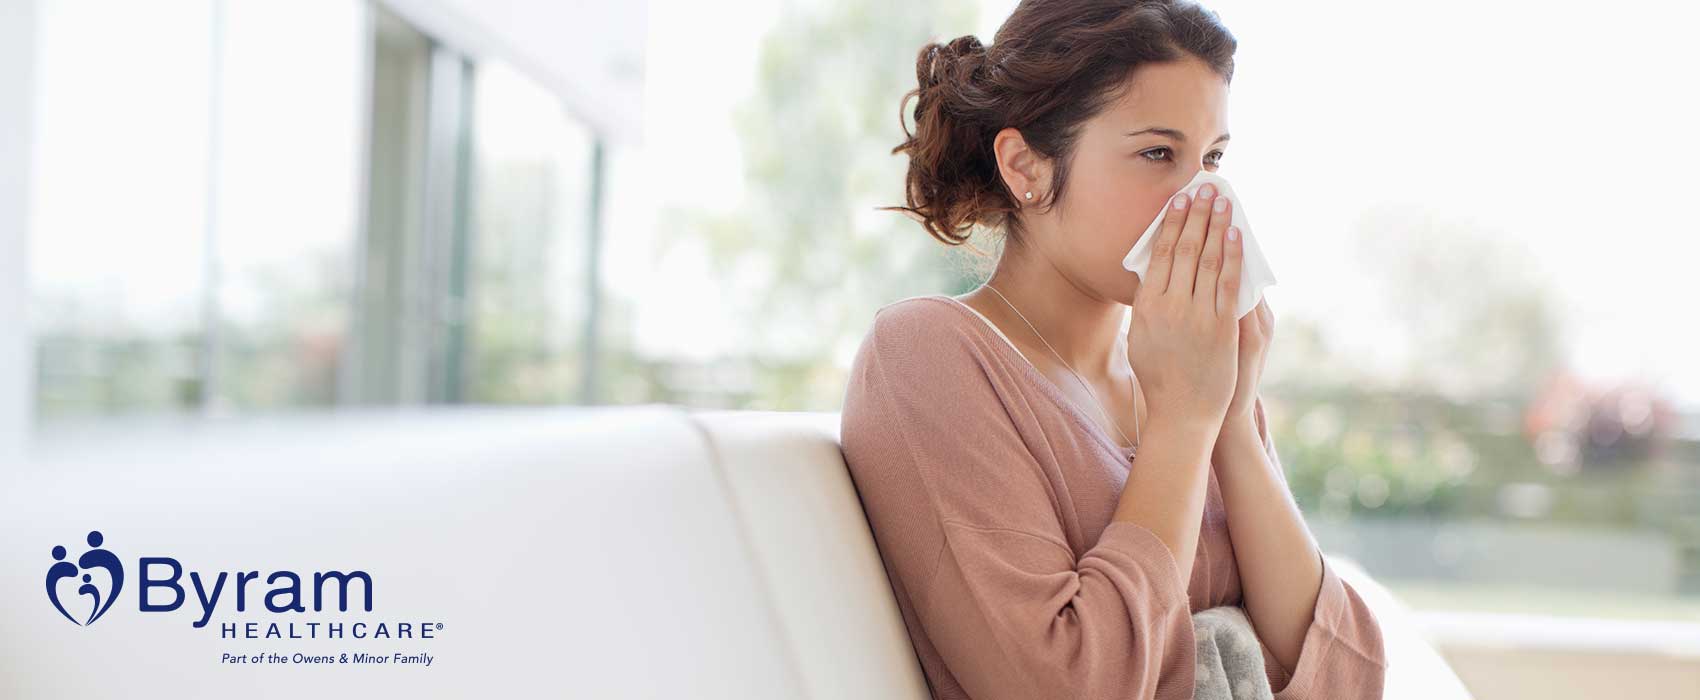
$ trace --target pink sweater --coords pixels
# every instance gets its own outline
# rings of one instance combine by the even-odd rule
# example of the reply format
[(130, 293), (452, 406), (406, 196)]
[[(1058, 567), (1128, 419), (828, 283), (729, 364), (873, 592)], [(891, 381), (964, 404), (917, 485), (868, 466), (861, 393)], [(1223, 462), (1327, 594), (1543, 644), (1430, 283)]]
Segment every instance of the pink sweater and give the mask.
[[(1043, 375), (980, 313), (947, 295), (903, 299), (880, 308), (855, 358), (842, 411), (841, 444), (912, 641), (935, 698), (985, 700), (1191, 698), (1196, 671), (1191, 613), (1210, 607), (1241, 604), (1241, 587), (1219, 484), (1211, 471), (1194, 567), (1184, 587), (1175, 557), (1151, 530), (1131, 522), (1111, 520), (1128, 474), (1130, 455)], [(1320, 592), (1297, 666), (1289, 674), (1264, 645), (1264, 659), (1275, 698), (1381, 698), (1386, 663), (1379, 624), (1356, 591), (1342, 580), (1324, 557)], [(1259, 400), (1255, 415), (1272, 462), (1279, 464)]]

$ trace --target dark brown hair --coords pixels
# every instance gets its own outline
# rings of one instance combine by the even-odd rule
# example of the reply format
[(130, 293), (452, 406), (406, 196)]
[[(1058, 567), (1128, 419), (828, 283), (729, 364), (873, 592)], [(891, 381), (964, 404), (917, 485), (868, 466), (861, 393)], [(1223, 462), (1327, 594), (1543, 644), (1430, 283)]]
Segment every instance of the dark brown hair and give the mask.
[[(1020, 206), (999, 175), (992, 139), (1006, 126), (1018, 129), (1030, 147), (1055, 163), (1047, 207), (1061, 198), (1081, 124), (1122, 96), (1128, 76), (1142, 64), (1172, 62), (1191, 55), (1231, 82), (1236, 41), (1215, 12), (1185, 0), (1023, 0), (997, 31), (989, 48), (969, 34), (944, 43), (929, 43), (920, 50), (916, 66), (919, 86), (901, 98), (899, 112), (906, 139), (891, 152), (907, 154), (906, 205), (879, 209), (905, 212), (919, 220), (931, 235), (949, 245), (965, 244), (977, 224), (999, 229), (1019, 246), (1023, 232), (1015, 215)], [(909, 99), (916, 98), (913, 134), (902, 117)]]

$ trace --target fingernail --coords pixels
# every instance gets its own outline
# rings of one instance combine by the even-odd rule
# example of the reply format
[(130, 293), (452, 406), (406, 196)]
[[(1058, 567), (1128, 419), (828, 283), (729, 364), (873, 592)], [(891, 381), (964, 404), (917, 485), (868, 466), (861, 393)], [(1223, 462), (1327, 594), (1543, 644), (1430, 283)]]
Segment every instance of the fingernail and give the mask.
[(1227, 230), (1227, 238), (1231, 241), (1237, 241), (1239, 238), (1239, 232), (1237, 228), (1230, 226)]
[(1224, 197), (1219, 197), (1214, 200), (1213, 209), (1216, 212), (1221, 212), (1225, 211), (1227, 204), (1227, 199)]
[(1206, 198), (1213, 196), (1215, 193), (1214, 184), (1206, 183), (1199, 189), (1199, 197)]
[(1187, 205), (1187, 199), (1185, 193), (1181, 194), (1177, 194), (1173, 200), (1173, 208), (1178, 209), (1184, 209)]

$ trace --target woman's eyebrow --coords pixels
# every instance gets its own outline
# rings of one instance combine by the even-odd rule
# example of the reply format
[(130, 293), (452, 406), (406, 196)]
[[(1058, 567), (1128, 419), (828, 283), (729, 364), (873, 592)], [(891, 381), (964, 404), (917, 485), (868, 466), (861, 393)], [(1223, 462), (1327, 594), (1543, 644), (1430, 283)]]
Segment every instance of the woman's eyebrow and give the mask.
[[(1176, 129), (1161, 127), (1151, 127), (1149, 128), (1127, 132), (1126, 136), (1130, 137), (1145, 133), (1154, 133), (1171, 137), (1178, 141), (1183, 142), (1187, 141), (1184, 133)], [(1229, 134), (1225, 132), (1215, 139), (1212, 144), (1219, 142), (1226, 141), (1231, 138)]]

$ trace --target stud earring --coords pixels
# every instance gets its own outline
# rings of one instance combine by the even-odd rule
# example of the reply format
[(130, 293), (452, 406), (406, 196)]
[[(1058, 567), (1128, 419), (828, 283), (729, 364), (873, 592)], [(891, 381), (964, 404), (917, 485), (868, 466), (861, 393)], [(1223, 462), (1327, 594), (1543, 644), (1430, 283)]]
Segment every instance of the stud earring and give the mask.
[(1033, 194), (1030, 190), (1025, 193), (1025, 198), (1028, 200), (1032, 200), (1033, 196)]

